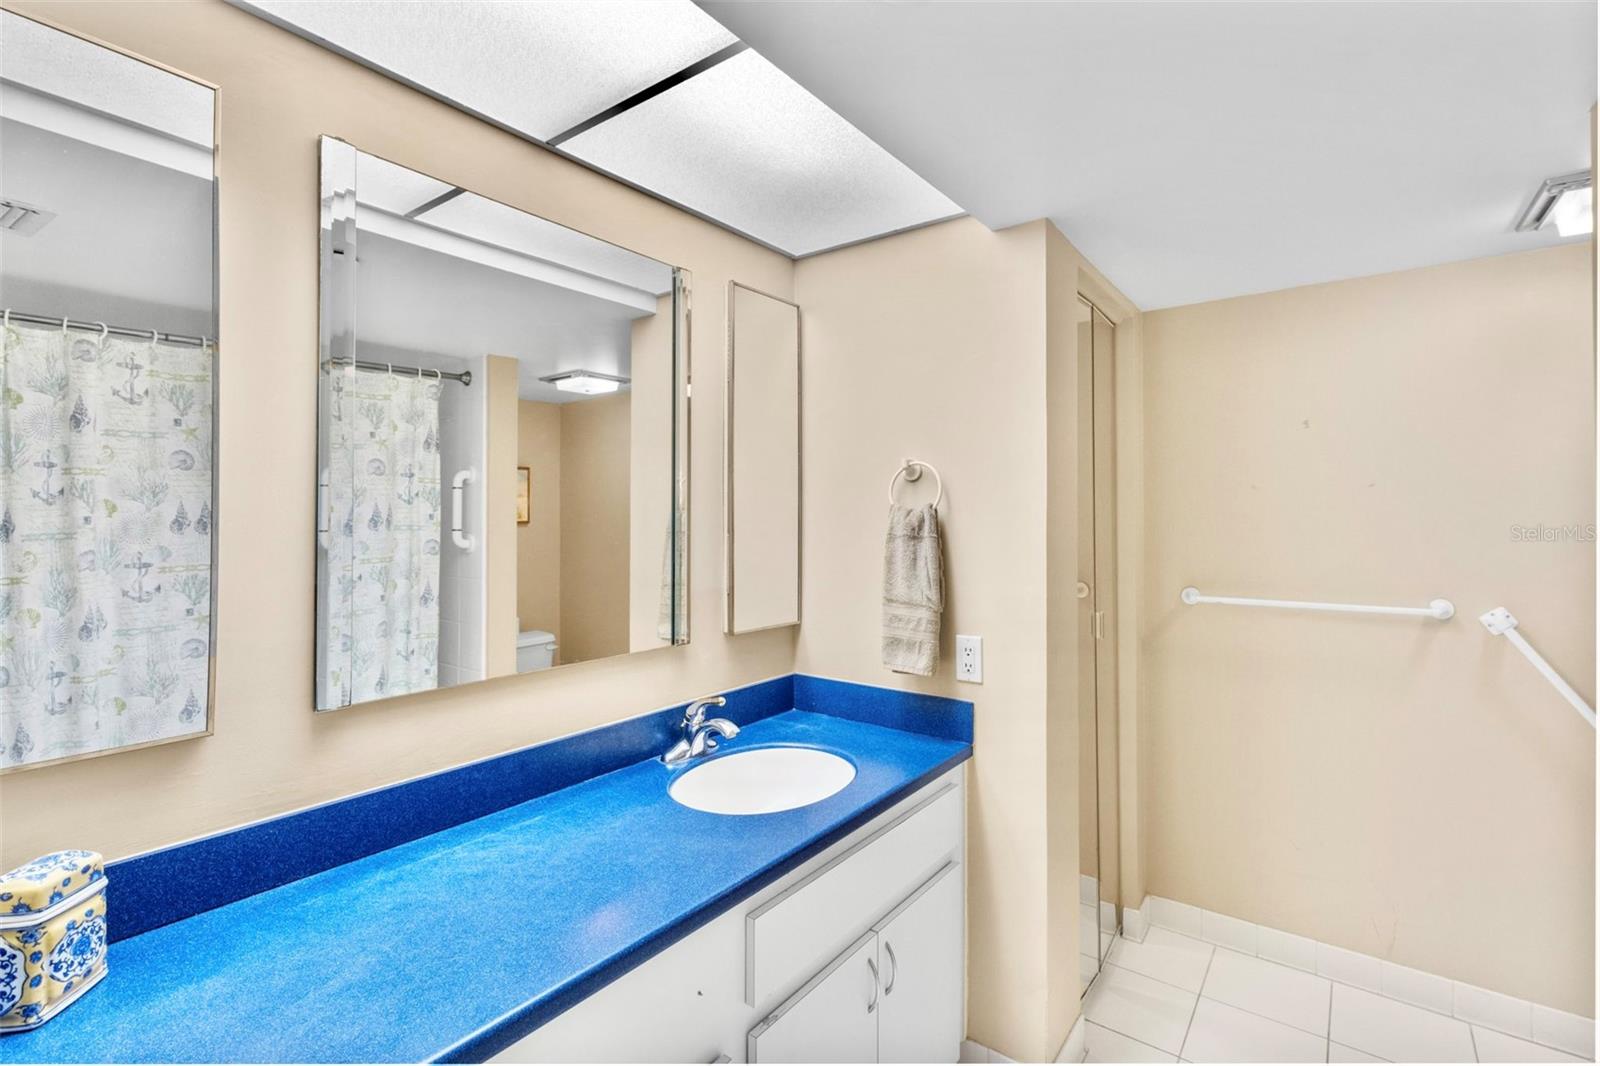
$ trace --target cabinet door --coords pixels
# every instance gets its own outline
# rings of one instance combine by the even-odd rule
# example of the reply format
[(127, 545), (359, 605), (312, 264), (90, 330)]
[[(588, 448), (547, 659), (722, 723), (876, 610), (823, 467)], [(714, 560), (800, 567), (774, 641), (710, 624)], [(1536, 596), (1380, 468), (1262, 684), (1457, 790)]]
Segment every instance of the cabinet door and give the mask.
[(869, 930), (748, 1034), (748, 1056), (751, 1063), (867, 1063), (878, 1061), (878, 1012), (880, 1005), (876, 935)]
[(890, 1063), (952, 1063), (958, 1060), (963, 1028), (963, 912), (961, 886), (956, 863), (948, 864), (877, 926), (883, 991), (879, 1013), (878, 1061)]

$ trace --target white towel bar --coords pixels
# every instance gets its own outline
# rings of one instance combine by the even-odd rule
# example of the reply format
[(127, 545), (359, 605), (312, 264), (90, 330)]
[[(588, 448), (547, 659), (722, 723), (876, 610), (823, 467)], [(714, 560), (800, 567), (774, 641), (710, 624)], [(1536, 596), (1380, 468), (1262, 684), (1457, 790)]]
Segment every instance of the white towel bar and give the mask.
[(1582, 698), (1528, 642), (1517, 630), (1518, 621), (1505, 607), (1498, 607), (1480, 616), (1480, 621), (1491, 634), (1505, 636), (1588, 722), (1592, 727), (1596, 727), (1596, 713)]
[(1449, 600), (1433, 599), (1427, 607), (1399, 607), (1307, 601), (1294, 601), (1239, 597), (1204, 595), (1193, 585), (1182, 589), (1181, 600), (1187, 605), (1209, 604), (1354, 613), (1427, 617), (1442, 621), (1453, 617), (1455, 608)]

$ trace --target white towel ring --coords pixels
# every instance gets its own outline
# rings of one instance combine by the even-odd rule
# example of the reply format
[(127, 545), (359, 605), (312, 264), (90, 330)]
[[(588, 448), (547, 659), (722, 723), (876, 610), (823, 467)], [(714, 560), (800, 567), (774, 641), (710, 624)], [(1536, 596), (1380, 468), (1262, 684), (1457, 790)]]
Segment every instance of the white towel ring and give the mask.
[(919, 481), (923, 469), (932, 473), (936, 482), (936, 495), (933, 505), (936, 509), (942, 500), (942, 479), (934, 465), (908, 457), (891, 478), (888, 490), (889, 501), (891, 505), (895, 504), (895, 484), (904, 475), (907, 481)]

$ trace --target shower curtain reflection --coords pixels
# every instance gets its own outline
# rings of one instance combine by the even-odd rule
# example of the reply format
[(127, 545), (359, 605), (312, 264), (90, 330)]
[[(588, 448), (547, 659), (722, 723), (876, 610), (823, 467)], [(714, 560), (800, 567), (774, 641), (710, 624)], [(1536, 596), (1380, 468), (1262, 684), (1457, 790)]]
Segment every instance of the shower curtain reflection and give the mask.
[(210, 645), (212, 501), (212, 347), (18, 324), (7, 315), (0, 374), (0, 640), (0, 768), (177, 737), (205, 729)]
[(329, 645), (319, 660), (327, 665), (326, 689), (340, 694), (340, 705), (435, 688), (438, 676), (439, 588), (441, 505), (439, 414), (442, 384), (439, 378), (345, 368), (332, 368), (330, 421), (327, 550), (333, 607), (321, 636)]

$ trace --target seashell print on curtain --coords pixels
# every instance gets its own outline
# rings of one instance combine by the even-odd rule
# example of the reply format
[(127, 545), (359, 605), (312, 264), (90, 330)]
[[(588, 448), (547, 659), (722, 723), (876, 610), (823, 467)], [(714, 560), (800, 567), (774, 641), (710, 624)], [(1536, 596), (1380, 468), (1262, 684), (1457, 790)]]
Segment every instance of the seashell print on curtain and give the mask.
[(336, 706), (437, 688), (441, 506), (439, 411), (442, 387), (439, 379), (345, 367), (335, 371), (330, 382), (328, 524), (326, 543), (329, 605), (318, 639), (324, 640), (319, 706)]
[(0, 769), (205, 732), (207, 727), (211, 602), (214, 346), (182, 345), (11, 323), (6, 325), (0, 366)]

